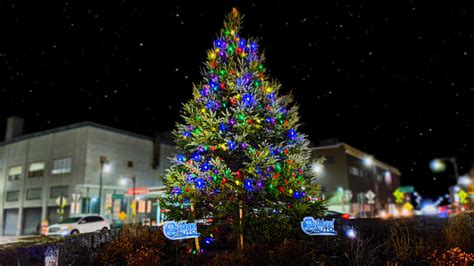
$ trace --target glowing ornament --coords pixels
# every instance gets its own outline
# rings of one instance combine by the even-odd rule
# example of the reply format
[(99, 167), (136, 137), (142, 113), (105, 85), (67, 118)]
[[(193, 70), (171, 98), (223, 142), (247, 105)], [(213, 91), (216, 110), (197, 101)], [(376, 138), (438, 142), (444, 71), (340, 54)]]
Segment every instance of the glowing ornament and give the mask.
[(236, 149), (236, 145), (235, 142), (231, 141), (228, 141), (228, 145), (231, 150), (235, 150)]
[(205, 184), (205, 180), (203, 178), (199, 178), (195, 180), (195, 187), (199, 189), (202, 189), (203, 188)]
[(179, 195), (182, 193), (181, 188), (180, 187), (176, 187), (172, 189), (172, 194)]
[(195, 153), (192, 155), (192, 159), (195, 161), (200, 161), (201, 160), (201, 156), (197, 153)]
[(299, 191), (295, 191), (293, 194), (293, 197), (296, 199), (298, 199), (302, 197), (301, 193)]
[(247, 190), (250, 191), (252, 190), (252, 183), (250, 179), (246, 179), (244, 185)]
[(186, 161), (186, 157), (184, 155), (180, 154), (176, 155), (176, 157), (177, 161), (181, 162), (185, 162)]
[(206, 162), (201, 165), (201, 170), (205, 172), (209, 170), (210, 170), (211, 167), (209, 163)]
[(297, 135), (295, 130), (294, 129), (290, 129), (287, 134), (289, 138), (289, 139), (294, 140), (295, 140)]

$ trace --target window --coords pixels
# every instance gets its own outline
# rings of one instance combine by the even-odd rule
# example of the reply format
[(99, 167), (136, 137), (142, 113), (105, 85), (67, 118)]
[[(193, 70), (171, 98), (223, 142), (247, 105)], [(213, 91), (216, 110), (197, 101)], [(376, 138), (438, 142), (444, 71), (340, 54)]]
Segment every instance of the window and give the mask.
[(360, 176), (362, 174), (360, 170), (356, 167), (352, 166), (349, 166), (349, 173), (356, 176)]
[(90, 223), (103, 221), (103, 218), (96, 216), (92, 216), (88, 217), (85, 217), (84, 219), (85, 223)]
[(60, 196), (64, 196), (67, 197), (68, 195), (68, 186), (58, 186), (54, 187), (51, 187), (50, 199), (51, 198), (56, 198)]
[(43, 177), (44, 175), (45, 163), (43, 162), (38, 162), (34, 163), (31, 163), (29, 167), (28, 176), (30, 178), (39, 177)]
[(19, 180), (22, 173), (22, 166), (14, 166), (16, 167), (12, 167), (9, 169), (8, 180), (10, 181)]
[(41, 199), (42, 189), (40, 188), (33, 188), (31, 189), (27, 189), (26, 195), (26, 199), (29, 200), (34, 200)]
[(18, 190), (16, 191), (8, 191), (6, 197), (7, 195), (6, 201), (10, 202), (14, 201), (18, 201), (19, 197), (19, 192)]
[(390, 172), (388, 170), (385, 174), (385, 182), (389, 187), (392, 183), (392, 176)]
[(59, 174), (70, 173), (71, 171), (71, 163), (72, 161), (70, 157), (66, 158), (64, 158), (55, 160), (53, 164), (52, 174)]

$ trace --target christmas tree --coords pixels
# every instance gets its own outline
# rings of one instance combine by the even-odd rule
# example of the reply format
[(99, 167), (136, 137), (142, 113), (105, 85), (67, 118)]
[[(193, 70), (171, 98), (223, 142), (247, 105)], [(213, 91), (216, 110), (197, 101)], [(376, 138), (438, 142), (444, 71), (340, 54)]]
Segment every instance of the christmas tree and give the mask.
[(310, 157), (309, 144), (305, 135), (298, 132), (299, 120), (297, 108), (289, 95), (280, 95), (281, 85), (268, 77), (263, 63), (264, 58), (255, 39), (245, 39), (240, 34), (243, 16), (235, 8), (226, 18), (221, 34), (213, 43), (213, 48), (208, 51), (202, 82), (194, 86), (192, 99), (184, 105), (182, 113), (184, 123), (178, 125), (174, 132), (175, 140), (179, 153), (174, 160), (174, 164), (163, 179), (169, 191), (167, 206), (169, 210), (168, 217), (177, 220), (191, 220), (211, 218), (217, 223), (236, 225), (235, 229), (264, 234), (263, 227), (279, 231), (289, 225), (298, 227), (303, 215), (315, 215), (317, 210), (321, 210), (321, 202), (315, 198), (318, 194), (318, 187), (310, 183), (312, 176), (309, 167)]

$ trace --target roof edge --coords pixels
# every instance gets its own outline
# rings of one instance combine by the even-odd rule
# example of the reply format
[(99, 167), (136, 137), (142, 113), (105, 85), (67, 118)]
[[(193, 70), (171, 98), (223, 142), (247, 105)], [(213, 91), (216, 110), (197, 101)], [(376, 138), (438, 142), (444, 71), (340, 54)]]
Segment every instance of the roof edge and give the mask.
[(88, 121), (83, 121), (85, 122), (81, 122), (65, 126), (55, 128), (43, 131), (28, 134), (17, 137), (10, 140), (5, 140), (7, 141), (0, 142), (0, 147), (3, 146), (37, 137), (60, 132), (76, 129), (84, 127), (92, 127), (109, 131), (138, 138), (146, 140), (154, 141), (152, 137), (151, 137), (123, 130), (107, 126), (92, 122)]

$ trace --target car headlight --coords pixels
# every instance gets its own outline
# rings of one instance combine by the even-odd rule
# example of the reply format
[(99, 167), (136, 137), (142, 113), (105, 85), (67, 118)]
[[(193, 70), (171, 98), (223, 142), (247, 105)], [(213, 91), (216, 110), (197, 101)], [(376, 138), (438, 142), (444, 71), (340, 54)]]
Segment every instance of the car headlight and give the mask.
[(60, 232), (60, 233), (63, 237), (64, 236), (68, 235), (70, 233), (70, 229), (69, 231), (68, 227), (63, 228)]

